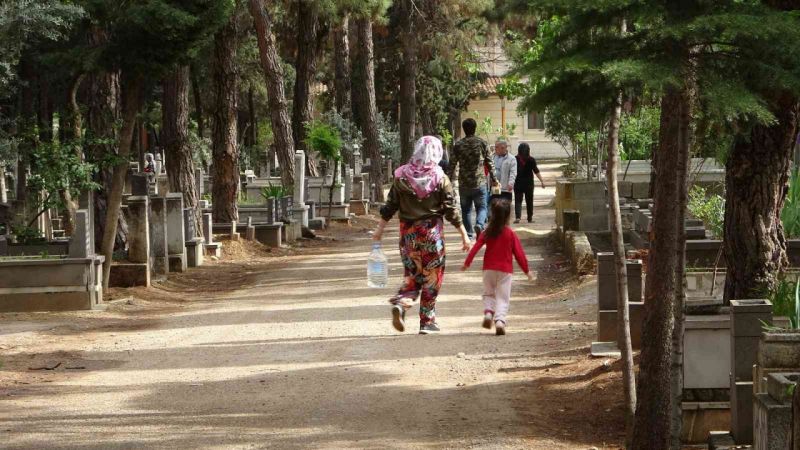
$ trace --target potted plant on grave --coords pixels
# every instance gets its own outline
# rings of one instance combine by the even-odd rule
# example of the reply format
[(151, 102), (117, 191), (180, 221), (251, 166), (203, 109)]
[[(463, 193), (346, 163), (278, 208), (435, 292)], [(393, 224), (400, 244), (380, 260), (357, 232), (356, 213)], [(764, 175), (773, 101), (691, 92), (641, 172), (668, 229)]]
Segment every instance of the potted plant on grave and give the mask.
[(334, 191), (336, 188), (338, 180), (338, 171), (339, 163), (342, 158), (341, 154), (342, 140), (338, 130), (332, 126), (323, 122), (318, 121), (314, 121), (306, 124), (307, 134), (306, 143), (311, 150), (315, 151), (323, 158), (328, 161), (333, 168), (332, 179), (329, 195), (328, 220), (330, 220), (332, 213)]
[(267, 200), (274, 199), (274, 207), (275, 209), (272, 214), (274, 215), (273, 219), (283, 219), (283, 216), (288, 216), (288, 211), (277, 211), (281, 209), (286, 209), (284, 203), (289, 203), (284, 200), (289, 196), (290, 189), (281, 185), (274, 185), (271, 183), (267, 183), (269, 184), (261, 189), (261, 196)]

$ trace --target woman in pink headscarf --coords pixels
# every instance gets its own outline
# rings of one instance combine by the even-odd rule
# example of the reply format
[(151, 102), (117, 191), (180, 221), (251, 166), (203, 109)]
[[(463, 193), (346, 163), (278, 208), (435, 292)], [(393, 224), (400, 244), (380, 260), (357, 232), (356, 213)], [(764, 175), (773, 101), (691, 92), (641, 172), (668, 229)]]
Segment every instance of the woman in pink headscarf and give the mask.
[(405, 313), (420, 296), (420, 335), (439, 332), (435, 314), (435, 304), (443, 279), (445, 267), (445, 254), (443, 218), (447, 220), (458, 229), (461, 236), (463, 251), (469, 251), (471, 244), (460, 215), (460, 209), (456, 206), (454, 191), (450, 181), (439, 165), (443, 152), (442, 142), (437, 137), (425, 136), (417, 141), (414, 153), (409, 162), (396, 170), (394, 182), (390, 190), (386, 204), (380, 211), (382, 220), (373, 236), (376, 241), (381, 240), (386, 224), (399, 211), (400, 227), (400, 250), (405, 272), (404, 282), (397, 295), (391, 298), (393, 325), (399, 331), (405, 331)]

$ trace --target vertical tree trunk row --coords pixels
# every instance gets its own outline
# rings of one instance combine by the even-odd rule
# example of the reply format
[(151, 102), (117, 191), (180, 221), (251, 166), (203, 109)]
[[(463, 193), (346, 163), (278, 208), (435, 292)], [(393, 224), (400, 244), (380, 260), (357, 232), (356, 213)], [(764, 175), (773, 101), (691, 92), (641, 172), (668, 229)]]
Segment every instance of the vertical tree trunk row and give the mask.
[(376, 194), (376, 200), (380, 202), (384, 201), (383, 186), (383, 160), (379, 144), (377, 124), (377, 111), (375, 97), (372, 21), (368, 18), (358, 18), (356, 25), (358, 32), (358, 56), (354, 62), (354, 72), (359, 72), (358, 79), (364, 82), (362, 86), (354, 86), (354, 90), (361, 90), (359, 110), (362, 121), (362, 130), (365, 140), (365, 155), (370, 158), (370, 182), (375, 184)]
[(334, 91), (334, 101), (336, 110), (345, 118), (351, 118), (350, 65), (349, 38), (348, 36), (349, 24), (349, 17), (346, 15), (342, 20), (341, 24), (333, 31), (335, 68)]
[(292, 115), (292, 135), (296, 147), (306, 151), (306, 170), (309, 176), (317, 176), (318, 172), (315, 160), (310, 154), (310, 150), (305, 142), (306, 136), (306, 125), (312, 120), (313, 108), (313, 99), (310, 92), (317, 64), (317, 59), (321, 42), (320, 38), (326, 34), (322, 28), (317, 8), (312, 2), (300, 1), (298, 5), (297, 44), (298, 45), (295, 65), (296, 77), (294, 88)]
[[(165, 77), (163, 84), (162, 127), (162, 137), (170, 189), (173, 192), (181, 192), (183, 196), (184, 208), (192, 208), (195, 212), (195, 228), (198, 233), (202, 233), (201, 212), (198, 207), (199, 200), (196, 187), (195, 169), (188, 135), (189, 105), (188, 93), (189, 89), (189, 66), (179, 66)], [(188, 240), (197, 236), (187, 236)]]
[(212, 211), (214, 222), (227, 223), (238, 220), (238, 199), (240, 184), (237, 108), (238, 74), (236, 68), (236, 58), (237, 50), (235, 17), (215, 34), (212, 59), (213, 97), (215, 104), (212, 115), (212, 151), (213, 155), (212, 178)]
[(265, 9), (261, 0), (249, 0), (250, 11), (254, 21), (259, 48), (260, 59), (266, 82), (271, 121), (274, 139), (274, 146), (281, 168), (281, 179), (284, 187), (294, 186), (294, 153), (295, 144), (292, 134), (283, 82), (283, 72), (278, 54), (274, 36), (272, 32), (272, 19)]
[(401, 163), (409, 160), (413, 152), (415, 134), (417, 118), (416, 86), (417, 68), (417, 43), (418, 37), (415, 31), (415, 8), (411, 0), (401, 0), (402, 28), (400, 38), (402, 46), (402, 64), (400, 76), (399, 96), (400, 106), (400, 115), (399, 126), (401, 150)]

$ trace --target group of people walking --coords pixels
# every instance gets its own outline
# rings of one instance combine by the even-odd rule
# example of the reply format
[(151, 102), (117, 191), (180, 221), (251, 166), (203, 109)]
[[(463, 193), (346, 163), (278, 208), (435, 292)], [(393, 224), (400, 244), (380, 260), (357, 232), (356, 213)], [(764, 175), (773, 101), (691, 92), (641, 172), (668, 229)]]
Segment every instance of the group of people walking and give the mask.
[[(425, 136), (417, 141), (410, 161), (396, 170), (386, 203), (380, 210), (381, 221), (373, 235), (374, 240), (381, 241), (387, 223), (397, 214), (400, 220), (400, 252), (404, 270), (404, 281), (397, 294), (390, 299), (393, 326), (399, 331), (406, 331), (405, 316), (416, 300), (420, 299), (420, 335), (440, 332), (436, 319), (435, 305), (444, 277), (446, 255), (444, 239), (444, 220), (450, 222), (460, 233), (462, 250), (470, 252), (461, 270), (467, 270), (480, 249), (487, 246), (483, 260), (484, 302), (483, 326), (488, 329), (494, 325), (497, 335), (505, 334), (507, 313), (509, 308), (514, 258), (531, 281), (532, 275), (519, 238), (510, 227), (511, 199), (515, 202), (516, 224), (520, 221), (522, 200), (527, 203), (527, 220), (532, 222), (534, 175), (545, 186), (528, 144), (520, 144), (518, 157), (509, 156), (507, 142), (501, 139), (495, 143), (493, 156), (486, 141), (475, 135), (477, 124), (474, 119), (466, 119), (462, 124), (465, 136), (454, 145), (449, 162), (442, 164), (444, 152), (441, 140), (434, 136)], [(472, 217), (473, 207), (475, 211), (474, 223)]]

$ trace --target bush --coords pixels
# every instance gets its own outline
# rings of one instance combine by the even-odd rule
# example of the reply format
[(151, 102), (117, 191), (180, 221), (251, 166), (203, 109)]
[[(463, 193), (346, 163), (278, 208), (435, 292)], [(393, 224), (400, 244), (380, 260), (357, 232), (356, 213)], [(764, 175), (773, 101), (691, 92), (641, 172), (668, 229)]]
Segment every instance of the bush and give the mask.
[(800, 284), (781, 279), (775, 289), (770, 295), (770, 300), (773, 305), (773, 316), (777, 316), (789, 317), (791, 322), (792, 329), (800, 329)]
[(698, 186), (693, 186), (689, 193), (688, 210), (693, 217), (702, 221), (715, 238), (721, 239), (724, 233), (725, 199), (719, 195), (708, 195), (705, 188)]
[(341, 137), (337, 129), (330, 125), (321, 121), (316, 120), (306, 124), (307, 134), (305, 144), (312, 150), (317, 152), (322, 158), (330, 160), (337, 161), (341, 158), (341, 154), (342, 142)]

